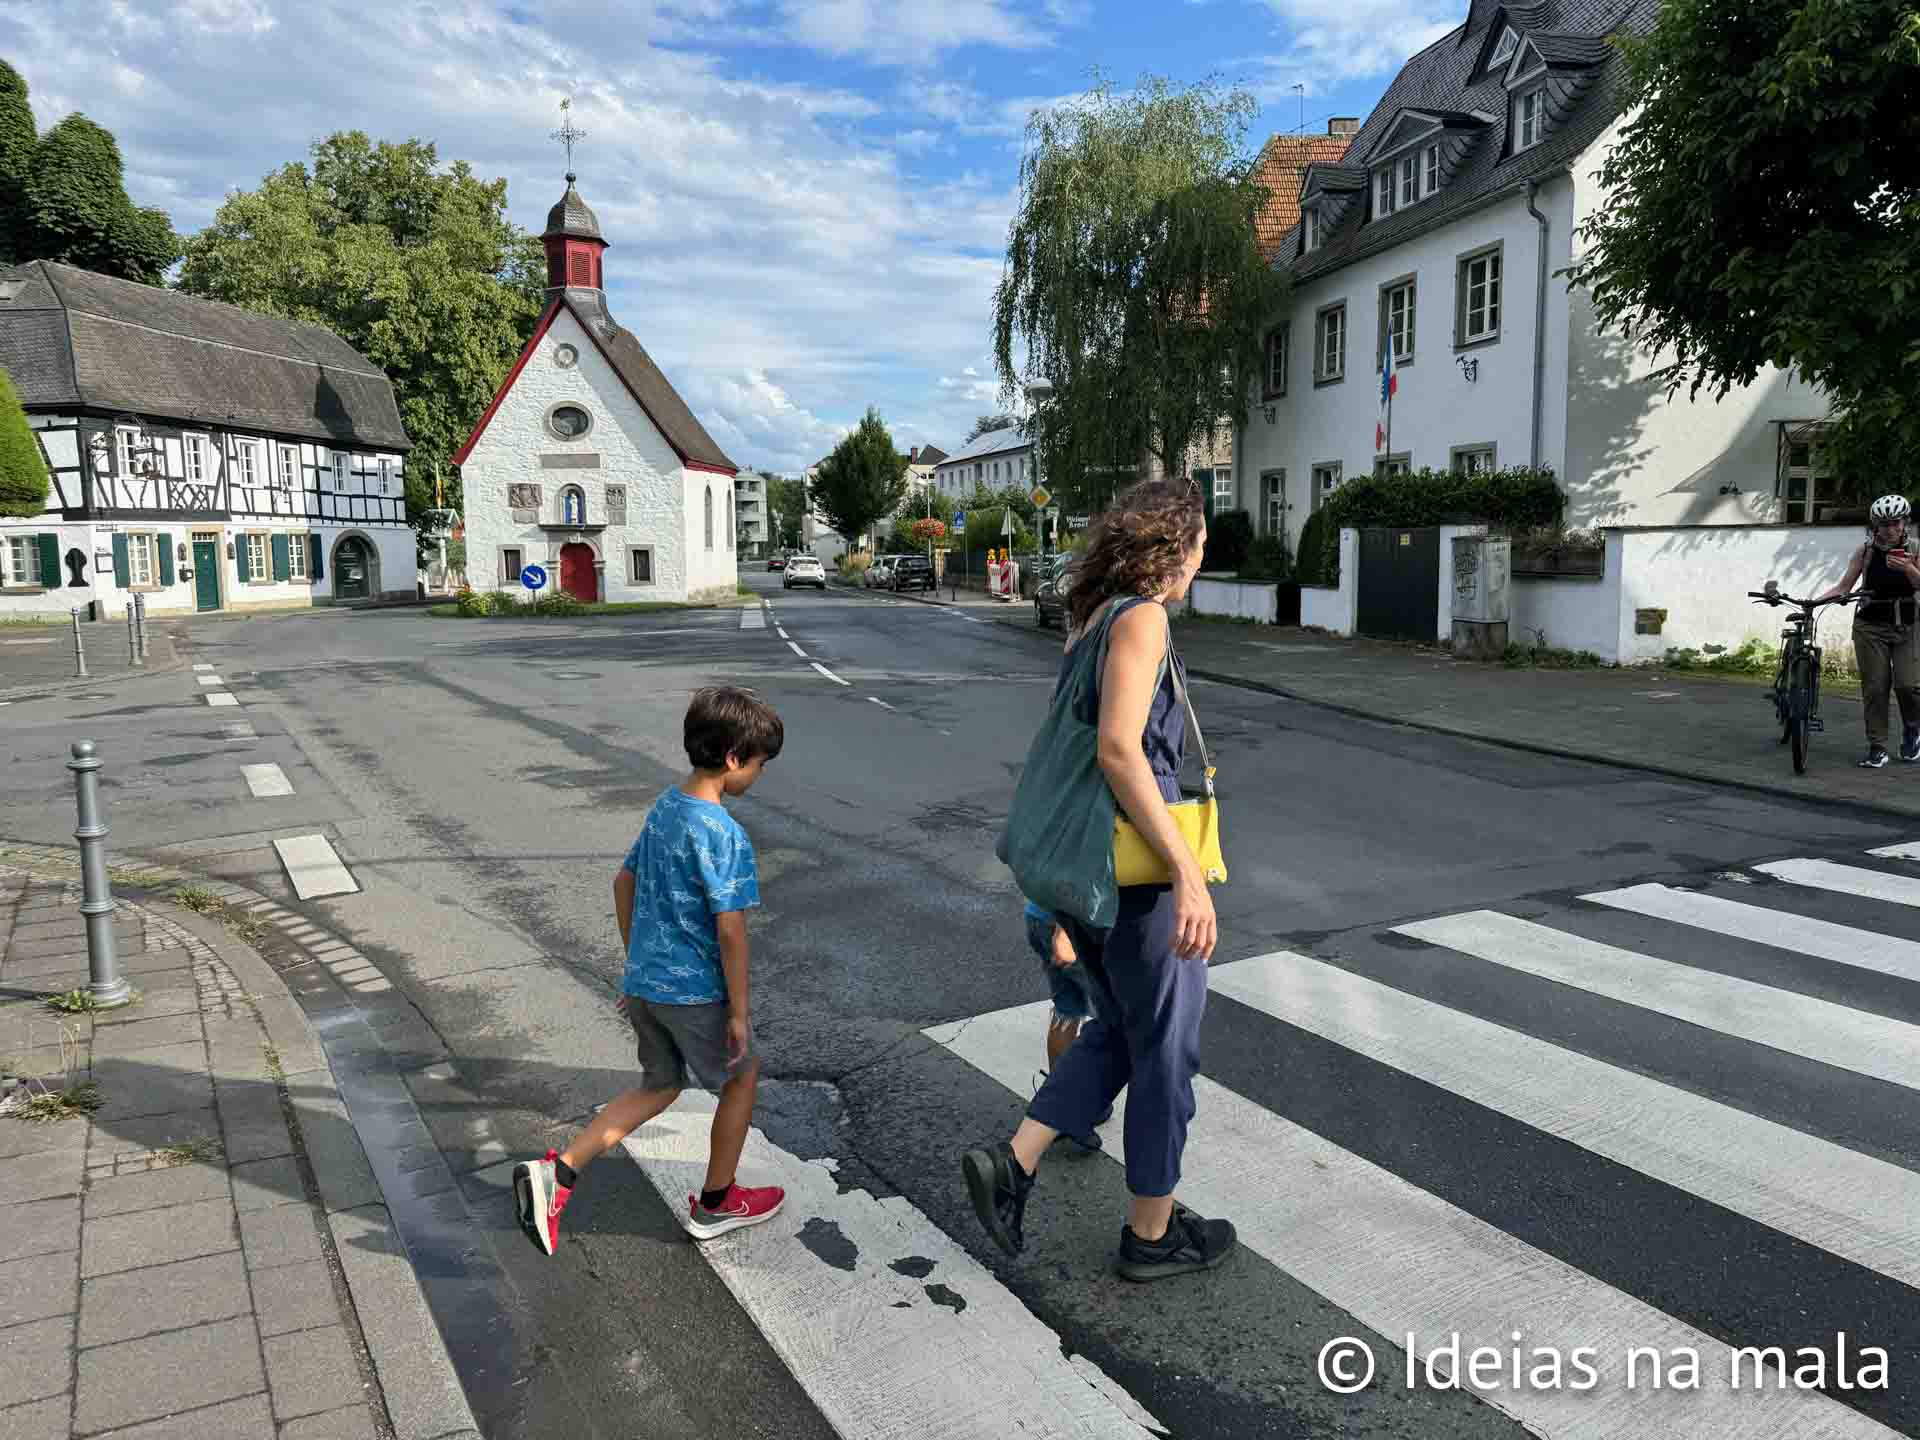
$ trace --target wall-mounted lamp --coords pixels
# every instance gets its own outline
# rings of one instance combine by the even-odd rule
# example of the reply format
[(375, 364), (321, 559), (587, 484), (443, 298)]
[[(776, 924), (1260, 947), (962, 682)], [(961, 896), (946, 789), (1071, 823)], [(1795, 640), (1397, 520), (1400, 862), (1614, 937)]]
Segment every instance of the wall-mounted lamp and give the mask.
[(1270, 404), (1265, 404), (1261, 407), (1265, 421), (1269, 425), (1275, 424), (1277, 420), (1277, 406)]
[(188, 545), (184, 542), (179, 542), (176, 547), (177, 559), (184, 561), (188, 558)]
[(235, 546), (233, 540), (228, 540), (225, 545), (225, 550), (226, 558), (231, 559), (235, 559)]
[(1457, 362), (1462, 370), (1464, 376), (1469, 383), (1477, 383), (1478, 357), (1457, 357)]
[(1736, 495), (1741, 493), (1738, 485), (1734, 484), (1727, 484), (1719, 487), (1718, 493), (1723, 496)]

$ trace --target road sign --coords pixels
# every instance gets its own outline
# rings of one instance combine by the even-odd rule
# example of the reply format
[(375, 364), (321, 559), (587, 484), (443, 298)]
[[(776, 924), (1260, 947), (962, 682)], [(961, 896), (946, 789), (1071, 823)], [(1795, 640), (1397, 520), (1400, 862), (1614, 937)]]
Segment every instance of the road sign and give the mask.
[(1067, 517), (1067, 529), (1072, 530), (1083, 530), (1088, 527), (1090, 517), (1083, 515)]
[(964, 534), (966, 527), (966, 517), (964, 511), (954, 513), (953, 524), (953, 529), (956, 534)]
[(1050, 492), (1042, 485), (1036, 484), (1029, 497), (1036, 509), (1046, 509), (1052, 500)]
[(520, 574), (520, 580), (523, 586), (531, 591), (536, 591), (545, 586), (548, 579), (547, 573), (544, 568), (538, 565), (529, 565), (522, 568)]

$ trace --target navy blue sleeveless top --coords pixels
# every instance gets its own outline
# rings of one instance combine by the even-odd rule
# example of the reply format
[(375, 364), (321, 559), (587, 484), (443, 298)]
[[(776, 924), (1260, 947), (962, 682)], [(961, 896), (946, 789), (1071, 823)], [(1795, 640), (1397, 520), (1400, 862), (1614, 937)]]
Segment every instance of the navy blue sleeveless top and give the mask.
[[(1186, 719), (1185, 708), (1176, 693), (1171, 668), (1162, 678), (1154, 696), (1142, 738), (1142, 748), (1165, 800), (1173, 804), (1182, 799), (1179, 776), (1184, 758)], [(1095, 633), (1091, 631), (1063, 655), (1056, 681), (1056, 692), (1067, 676), (1075, 653)], [(1114, 615), (1136, 604), (1151, 603), (1141, 599), (1128, 599), (1117, 602)], [(1186, 683), (1185, 666), (1180, 664), (1180, 681)], [(1095, 676), (1096, 693), (1101, 676)]]

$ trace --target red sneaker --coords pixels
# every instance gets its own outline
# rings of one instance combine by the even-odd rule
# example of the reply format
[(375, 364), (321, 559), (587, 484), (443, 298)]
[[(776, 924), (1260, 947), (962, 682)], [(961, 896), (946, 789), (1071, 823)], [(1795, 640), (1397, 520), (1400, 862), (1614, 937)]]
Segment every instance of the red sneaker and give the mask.
[(698, 1194), (689, 1195), (690, 1218), (688, 1228), (693, 1237), (700, 1240), (710, 1239), (736, 1229), (761, 1223), (773, 1217), (784, 1205), (785, 1191), (778, 1187), (745, 1188), (735, 1184), (730, 1186), (721, 1204), (711, 1209), (703, 1205)]
[(559, 1152), (550, 1149), (543, 1159), (516, 1165), (513, 1178), (516, 1205), (521, 1223), (534, 1234), (548, 1255), (555, 1253), (559, 1236), (559, 1219), (570, 1198), (570, 1188), (559, 1185), (554, 1171)]

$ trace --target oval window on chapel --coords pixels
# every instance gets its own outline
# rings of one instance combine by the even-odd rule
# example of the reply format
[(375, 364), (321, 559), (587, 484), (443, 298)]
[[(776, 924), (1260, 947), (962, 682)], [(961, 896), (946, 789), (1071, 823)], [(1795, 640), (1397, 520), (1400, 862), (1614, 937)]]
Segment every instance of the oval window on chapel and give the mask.
[(583, 408), (573, 405), (562, 405), (555, 408), (549, 416), (549, 425), (554, 434), (561, 439), (578, 438), (586, 434), (591, 427), (591, 417)]

